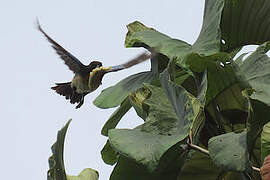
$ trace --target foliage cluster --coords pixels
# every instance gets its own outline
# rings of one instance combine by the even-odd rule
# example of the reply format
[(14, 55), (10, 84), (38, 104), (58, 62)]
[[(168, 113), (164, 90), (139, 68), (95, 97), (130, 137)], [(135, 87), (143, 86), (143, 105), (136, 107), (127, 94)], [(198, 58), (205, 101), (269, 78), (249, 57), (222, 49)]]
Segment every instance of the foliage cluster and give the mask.
[[(151, 69), (125, 78), (115, 85), (102, 91), (93, 103), (100, 108), (109, 108), (118, 107), (105, 124), (101, 132), (103, 136), (108, 136), (108, 140), (101, 152), (102, 158), (106, 164), (115, 165), (110, 178), (112, 180), (156, 180), (160, 179), (172, 180), (179, 179), (183, 180), (204, 179), (210, 180), (223, 179), (235, 180), (260, 179), (258, 172), (254, 171), (254, 166), (259, 168), (265, 156), (270, 153), (270, 80), (270, 59), (266, 54), (270, 48), (270, 1), (264, 0), (206, 0), (202, 27), (199, 37), (193, 45), (170, 37), (144, 25), (137, 21), (128, 25), (128, 31), (125, 42), (125, 47), (142, 47), (158, 53), (151, 61)], [(53, 155), (50, 159), (50, 169), (48, 175), (49, 180), (68, 179), (65, 175), (63, 160), (63, 142), (68, 124), (59, 132), (57, 143), (52, 147)], [(135, 109), (138, 115), (145, 122), (134, 129), (115, 129), (121, 119), (131, 108)], [(236, 58), (235, 56), (243, 46), (251, 44), (259, 45), (257, 49), (246, 57), (246, 53)], [(89, 169), (88, 174), (90, 180), (98, 179), (97, 172)], [(209, 156), (200, 152), (200, 149), (208, 149)], [(72, 177), (83, 180), (82, 176)]]

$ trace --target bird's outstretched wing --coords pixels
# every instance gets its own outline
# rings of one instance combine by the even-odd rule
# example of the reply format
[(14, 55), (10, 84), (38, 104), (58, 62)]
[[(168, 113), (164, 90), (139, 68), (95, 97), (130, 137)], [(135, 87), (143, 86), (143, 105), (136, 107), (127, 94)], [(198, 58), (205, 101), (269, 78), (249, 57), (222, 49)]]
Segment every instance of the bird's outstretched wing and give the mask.
[(110, 70), (106, 72), (115, 72), (120, 70), (129, 68), (133, 66), (143, 62), (154, 57), (157, 54), (154, 52), (150, 53), (152, 54), (144, 53), (143, 53), (136, 57), (132, 59), (127, 62), (120, 65), (112, 66)]
[(40, 32), (44, 35), (51, 44), (52, 46), (56, 51), (56, 52), (61, 58), (69, 68), (69, 69), (75, 73), (80, 73), (81, 71), (85, 66), (74, 56), (62, 47), (56, 42), (48, 35), (47, 35), (41, 27), (38, 20), (37, 21), (37, 27)]
[(141, 54), (135, 58), (134, 58), (127, 62), (120, 65), (105, 67), (99, 67), (94, 69), (90, 72), (88, 84), (89, 89), (91, 92), (96, 90), (101, 84), (103, 78), (106, 73), (115, 72), (124, 69), (128, 68), (152, 58), (155, 56), (156, 56), (156, 52), (151, 52), (151, 54), (145, 53)]

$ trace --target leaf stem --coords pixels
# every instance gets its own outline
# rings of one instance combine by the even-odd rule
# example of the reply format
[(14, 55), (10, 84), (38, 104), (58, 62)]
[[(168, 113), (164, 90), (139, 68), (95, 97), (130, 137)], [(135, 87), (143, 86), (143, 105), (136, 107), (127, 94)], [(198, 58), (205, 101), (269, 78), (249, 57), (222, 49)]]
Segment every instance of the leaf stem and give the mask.
[[(205, 149), (199, 146), (189, 143), (186, 143), (190, 146), (189, 147), (200, 152), (209, 156), (210, 155), (208, 150)], [(260, 168), (259, 168), (252, 166), (252, 169), (255, 171), (260, 172)]]
[(200, 152), (205, 154), (208, 155), (209, 155), (209, 151), (196, 145), (192, 144), (188, 144), (192, 149), (200, 151)]

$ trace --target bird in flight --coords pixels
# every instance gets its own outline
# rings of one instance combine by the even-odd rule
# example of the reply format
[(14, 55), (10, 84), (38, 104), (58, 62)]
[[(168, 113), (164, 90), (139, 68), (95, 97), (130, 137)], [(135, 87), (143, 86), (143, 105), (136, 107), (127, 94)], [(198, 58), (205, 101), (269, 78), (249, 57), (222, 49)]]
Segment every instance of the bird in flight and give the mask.
[[(85, 65), (81, 63), (79, 59), (78, 59), (66, 50), (50, 37), (41, 27), (37, 19), (37, 26), (38, 30), (42, 33), (51, 44), (51, 45), (56, 52), (72, 72), (75, 74), (72, 81), (63, 83), (56, 83), (55, 82), (56, 86), (51, 87), (55, 92), (63, 96), (73, 104), (77, 103), (76, 109), (81, 107), (84, 102), (84, 97), (98, 88), (101, 83), (103, 77), (106, 73), (119, 71), (133, 66), (153, 57), (156, 53), (149, 53), (151, 54), (145, 53), (141, 54), (137, 57), (123, 64), (109, 67), (106, 68), (102, 67), (102, 62), (96, 61), (92, 61), (89, 65)], [(89, 81), (90, 75), (92, 74), (96, 74), (96, 77), (92, 78), (93, 80)], [(99, 70), (99, 73), (96, 73), (96, 70)], [(95, 73), (90, 73), (94, 70)], [(92, 83), (92, 85), (88, 85)]]

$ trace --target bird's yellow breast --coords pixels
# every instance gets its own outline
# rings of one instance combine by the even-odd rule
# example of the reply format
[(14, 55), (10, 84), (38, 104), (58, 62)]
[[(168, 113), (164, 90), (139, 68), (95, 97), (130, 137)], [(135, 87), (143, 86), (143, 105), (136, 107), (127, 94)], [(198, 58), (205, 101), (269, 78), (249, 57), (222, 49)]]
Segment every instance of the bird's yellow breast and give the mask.
[(88, 77), (83, 77), (79, 75), (75, 75), (71, 83), (71, 87), (73, 88), (74, 87), (76, 88), (76, 92), (80, 94), (85, 93), (89, 93), (90, 89), (89, 91), (88, 82)]

